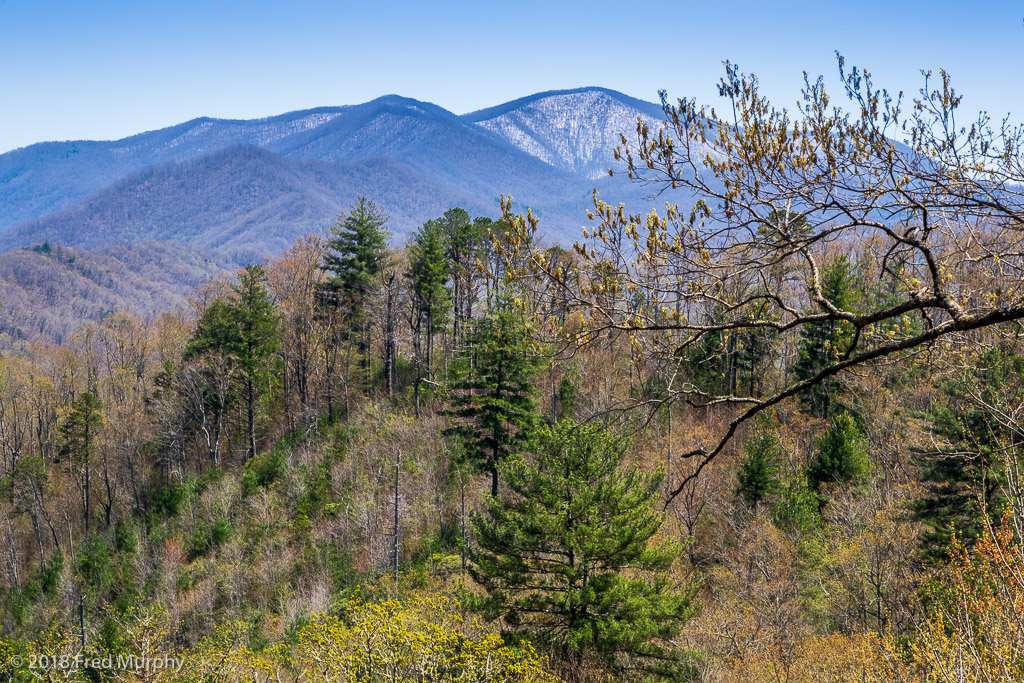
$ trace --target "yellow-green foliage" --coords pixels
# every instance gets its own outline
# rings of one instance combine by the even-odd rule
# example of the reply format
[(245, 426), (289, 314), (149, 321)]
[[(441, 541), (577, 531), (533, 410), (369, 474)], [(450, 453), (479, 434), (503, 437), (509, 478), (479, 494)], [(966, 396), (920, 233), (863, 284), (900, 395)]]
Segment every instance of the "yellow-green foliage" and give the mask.
[(557, 681), (544, 671), (532, 647), (510, 648), (494, 633), (472, 636), (480, 630), (476, 621), (464, 621), (459, 603), (440, 595), (415, 598), (404, 604), (394, 599), (365, 604), (357, 597), (352, 600), (341, 617), (320, 616), (298, 633), (298, 644), (293, 651), (293, 665), (299, 674), (313, 680), (348, 681), (390, 681), (395, 680), (428, 681)]
[[(293, 681), (363, 683), (403, 681), (459, 682), (554, 683), (559, 679), (546, 671), (541, 659), (529, 643), (515, 648), (507, 646), (498, 634), (484, 632), (476, 620), (463, 618), (460, 603), (439, 594), (416, 596), (405, 602), (393, 598), (374, 602), (364, 601), (357, 593), (337, 615), (316, 614), (293, 638), (255, 652), (247, 643), (248, 625), (236, 621), (218, 625), (195, 649), (175, 652), (170, 644), (168, 612), (159, 608), (123, 614), (123, 635), (114, 645), (89, 647), (85, 654), (89, 659), (110, 656), (116, 663), (118, 655), (152, 659), (168, 656), (182, 660), (182, 668), (144, 671), (106, 670), (104, 674), (121, 681)], [(77, 641), (75, 632), (53, 629), (31, 642), (0, 641), (0, 680), (29, 681), (51, 674), (52, 680), (92, 680), (82, 668), (76, 668)], [(30, 667), (40, 656), (65, 662), (58, 667)]]

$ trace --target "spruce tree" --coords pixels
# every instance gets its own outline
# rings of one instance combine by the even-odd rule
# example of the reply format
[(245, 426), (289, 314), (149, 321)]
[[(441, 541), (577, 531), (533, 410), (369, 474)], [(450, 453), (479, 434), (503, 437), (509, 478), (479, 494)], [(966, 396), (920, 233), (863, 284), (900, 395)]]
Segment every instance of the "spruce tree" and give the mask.
[[(201, 394), (201, 415), (198, 419), (202, 424), (202, 430), (206, 432), (211, 463), (215, 468), (220, 466), (220, 448), (226, 415), (238, 399), (238, 391), (235, 379), (235, 365), (231, 353), (231, 341), (237, 333), (229, 305), (225, 299), (217, 298), (208, 304), (197, 322), (196, 327), (185, 348), (182, 358), (201, 379), (199, 383)], [(160, 380), (168, 385), (177, 375), (169, 361)]]
[(523, 315), (506, 307), (482, 322), (472, 337), (472, 357), (468, 359), (469, 367), (455, 382), (451, 409), (447, 412), (456, 420), (449, 432), (462, 438), (469, 459), (491, 475), (491, 496), (498, 496), (499, 464), (526, 441), (539, 422), (536, 407), (534, 381), (540, 371), (537, 360), (529, 351)]
[(755, 510), (760, 502), (768, 500), (780, 492), (782, 486), (781, 473), (784, 451), (778, 437), (765, 421), (761, 421), (756, 430), (747, 440), (744, 445), (744, 454), (739, 464), (737, 495), (749, 509)]
[(819, 451), (816, 459), (811, 463), (807, 473), (809, 482), (813, 488), (818, 488), (823, 484), (853, 484), (862, 482), (867, 476), (870, 470), (870, 462), (864, 438), (860, 428), (851, 413), (845, 412), (836, 416), (819, 442)]
[(477, 272), (477, 261), (481, 251), (487, 240), (487, 228), (489, 221), (485, 219), (472, 220), (467, 212), (460, 208), (454, 208), (447, 211), (436, 221), (443, 235), (445, 255), (448, 259), (452, 283), (453, 325), (453, 335), (456, 345), (464, 341), (468, 333), (467, 324), (471, 318), (476, 296), (474, 278)]
[(420, 337), (426, 336), (425, 360), (428, 374), (431, 368), (434, 335), (444, 328), (453, 303), (447, 284), (450, 274), (449, 265), (446, 261), (444, 237), (441, 224), (436, 221), (429, 221), (414, 234), (409, 249), (410, 258), (408, 275), (411, 286), (413, 313), (413, 325), (417, 350), (421, 346)]
[(219, 423), (225, 411), (240, 397), (245, 402), (248, 449), (247, 458), (256, 455), (256, 409), (262, 390), (274, 376), (274, 362), (280, 346), (281, 331), (279, 318), (266, 287), (266, 276), (261, 266), (251, 265), (239, 271), (237, 281), (231, 285), (232, 294), (226, 299), (216, 298), (204, 311), (186, 348), (185, 358), (190, 359), (213, 354), (225, 361), (231, 385), (231, 392), (208, 391), (208, 398)]
[(239, 273), (238, 280), (232, 287), (233, 293), (229, 300), (230, 317), (234, 324), (235, 331), (231, 351), (238, 368), (247, 409), (248, 457), (256, 456), (256, 405), (261, 393), (260, 387), (265, 387), (275, 375), (274, 361), (279, 350), (281, 337), (280, 320), (266, 287), (267, 278), (262, 267), (257, 265), (249, 265)]
[(390, 257), (388, 244), (391, 234), (387, 227), (388, 217), (381, 208), (364, 196), (360, 196), (351, 205), (348, 213), (340, 215), (337, 224), (331, 228), (332, 237), (329, 241), (322, 268), (328, 275), (327, 281), (321, 286), (321, 301), (336, 308), (342, 313), (344, 321), (342, 332), (347, 340), (355, 338), (367, 388), (369, 384), (370, 358), (369, 324), (370, 320), (369, 309), (372, 297), (380, 288), (380, 276)]
[(486, 595), (469, 602), (487, 618), (501, 617), (507, 627), (553, 649), (572, 677), (582, 661), (598, 661), (615, 671), (680, 676), (686, 668), (686, 659), (669, 644), (691, 614), (691, 594), (673, 592), (667, 571), (681, 550), (674, 542), (653, 540), (664, 518), (657, 505), (662, 473), (646, 474), (635, 466), (625, 467), (622, 463), (627, 444), (596, 425), (583, 425), (565, 419), (556, 425), (541, 427), (530, 457), (515, 457), (503, 466), (509, 492), (504, 497), (487, 499), (485, 513), (475, 515), (472, 522), (478, 546), (471, 551), (470, 575), (485, 589)]
[(939, 448), (915, 454), (915, 463), (921, 467), (921, 477), (927, 492), (918, 502), (918, 516), (929, 527), (925, 537), (925, 545), (930, 554), (938, 556), (945, 552), (954, 529), (967, 544), (980, 536), (984, 528), (986, 516), (994, 520), (1000, 513), (1000, 488), (1004, 481), (1000, 465), (1001, 454), (1013, 451), (1017, 435), (1006, 417), (1014, 414), (1024, 402), (1024, 356), (1013, 349), (996, 347), (966, 359), (963, 372), (941, 384), (941, 395), (925, 418)]
[[(848, 323), (830, 320), (806, 324), (801, 332), (798, 350), (798, 358), (794, 366), (795, 375), (801, 380), (809, 379), (839, 359), (851, 343), (853, 331)], [(820, 281), (822, 295), (839, 310), (854, 311), (856, 304), (857, 279), (854, 267), (845, 254), (835, 258), (821, 270)], [(841, 384), (832, 376), (815, 384), (802, 395), (802, 400), (812, 415), (821, 418), (828, 418), (839, 411), (840, 405), (838, 399), (841, 392)]]

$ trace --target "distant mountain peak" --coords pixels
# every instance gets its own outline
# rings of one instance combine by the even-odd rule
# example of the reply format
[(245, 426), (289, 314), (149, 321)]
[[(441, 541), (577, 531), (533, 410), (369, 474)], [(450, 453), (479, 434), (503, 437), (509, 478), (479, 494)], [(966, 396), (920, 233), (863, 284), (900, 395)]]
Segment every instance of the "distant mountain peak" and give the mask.
[(662, 114), (661, 105), (638, 99), (615, 90), (598, 86), (585, 86), (580, 88), (550, 90), (529, 95), (501, 104), (462, 115), (464, 119), (476, 123), (501, 116), (512, 110), (520, 109), (537, 101), (554, 98), (561, 98), (578, 95), (602, 95), (631, 107), (653, 118), (660, 118)]
[(661, 106), (630, 97), (614, 90), (596, 87), (587, 87), (569, 90), (548, 91), (468, 114), (464, 118), (498, 135), (525, 152), (554, 166), (591, 179), (599, 178), (606, 173), (613, 160), (613, 150), (620, 141), (619, 135), (634, 130), (638, 116), (652, 123), (663, 118)]

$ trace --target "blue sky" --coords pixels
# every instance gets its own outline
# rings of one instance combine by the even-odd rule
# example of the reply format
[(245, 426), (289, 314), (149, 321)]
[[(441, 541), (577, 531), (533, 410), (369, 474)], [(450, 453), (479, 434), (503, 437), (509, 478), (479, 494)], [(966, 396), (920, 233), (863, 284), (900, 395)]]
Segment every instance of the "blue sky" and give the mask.
[(227, 2), (207, 1), (0, 0), (0, 151), (52, 139), (111, 139), (203, 116), (251, 118), (322, 105), (355, 104), (390, 92), (433, 102), (460, 114), (543, 90), (599, 85), (655, 101), (658, 89), (711, 102), (717, 98), (715, 86), (726, 58), (759, 75), (766, 93), (789, 107), (798, 99), (803, 70), (835, 76), (834, 50), (872, 71), (881, 85), (916, 93), (922, 68), (950, 70), (968, 108), (1024, 120), (1024, 54), (1024, 7), (1010, 2), (770, 2), (723, 1), (571, 2), (525, 0), (518, 2), (324, 2), (317, 0)]

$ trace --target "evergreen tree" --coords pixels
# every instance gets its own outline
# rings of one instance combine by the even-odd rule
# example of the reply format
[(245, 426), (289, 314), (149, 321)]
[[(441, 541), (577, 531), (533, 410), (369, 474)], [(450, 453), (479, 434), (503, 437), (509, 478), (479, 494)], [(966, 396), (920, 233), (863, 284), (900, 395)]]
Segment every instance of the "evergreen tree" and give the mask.
[[(779, 334), (771, 328), (752, 328), (737, 332), (736, 365), (738, 369), (738, 385), (735, 389), (749, 396), (759, 396), (764, 385), (765, 370), (773, 366), (776, 355), (775, 342)], [(748, 306), (749, 311), (748, 315), (753, 318), (763, 318), (772, 316), (769, 306), (762, 301), (758, 301), (756, 304)]]
[(425, 331), (426, 343), (425, 360), (428, 374), (432, 369), (433, 336), (444, 328), (452, 305), (451, 298), (447, 284), (449, 277), (449, 266), (446, 260), (444, 237), (441, 224), (436, 221), (428, 221), (414, 235), (409, 249), (410, 259), (408, 276), (411, 283), (413, 314), (413, 324), (417, 351), (420, 347), (420, 339)]
[[(250, 265), (240, 271), (236, 283), (232, 284), (232, 293), (227, 299), (217, 298), (207, 307), (197, 324), (196, 329), (186, 348), (186, 359), (215, 355), (225, 361), (229, 380), (233, 386), (230, 392), (213, 390), (209, 392), (209, 401), (220, 422), (231, 401), (240, 396), (245, 403), (248, 444), (247, 457), (256, 455), (256, 407), (263, 389), (275, 377), (274, 362), (280, 346), (281, 332), (279, 318), (266, 287), (266, 276), (261, 266)], [(220, 378), (209, 378), (215, 382)]]
[(387, 227), (388, 215), (364, 195), (354, 201), (347, 214), (340, 215), (336, 225), (331, 228), (332, 237), (328, 243), (322, 269), (329, 275), (321, 289), (322, 302), (340, 309), (344, 317), (343, 333), (347, 339), (357, 338), (359, 356), (367, 388), (369, 384), (370, 360), (369, 324), (370, 318), (368, 312), (372, 297), (380, 287), (380, 275), (389, 260), (388, 242), (391, 234)]
[(240, 272), (237, 283), (232, 286), (233, 294), (229, 300), (230, 317), (235, 329), (231, 352), (237, 363), (246, 403), (249, 451), (248, 458), (256, 455), (256, 432), (255, 411), (261, 390), (276, 376), (274, 364), (280, 347), (281, 335), (280, 321), (274, 305), (266, 288), (266, 276), (262, 267), (257, 265), (249, 265)]
[(996, 347), (968, 359), (964, 372), (942, 384), (942, 397), (926, 416), (930, 430), (941, 446), (936, 450), (917, 454), (915, 460), (921, 467), (921, 478), (929, 491), (918, 503), (918, 516), (929, 526), (924, 545), (934, 554), (945, 552), (954, 529), (968, 543), (981, 535), (986, 515), (992, 520), (1000, 515), (999, 491), (1002, 480), (999, 463), (1000, 453), (1011, 450), (1017, 436), (1002, 416), (1013, 415), (1024, 402), (1024, 356), (1013, 351)]
[[(200, 378), (197, 383), (200, 396), (197, 419), (207, 437), (209, 453), (212, 465), (217, 468), (220, 464), (220, 448), (226, 415), (238, 397), (234, 374), (234, 362), (231, 356), (231, 341), (237, 333), (228, 302), (222, 298), (217, 298), (207, 306), (197, 322), (196, 327), (184, 350), (182, 360), (190, 364), (189, 370)], [(162, 375), (161, 383), (169, 384), (174, 381), (176, 374), (172, 365), (168, 363)], [(179, 391), (187, 394), (186, 388), (179, 383)]]
[(813, 488), (817, 489), (823, 484), (837, 483), (842, 484), (861, 483), (870, 472), (870, 461), (863, 435), (853, 416), (847, 411), (836, 416), (819, 442), (819, 453), (808, 469), (808, 479)]
[(479, 547), (471, 552), (470, 574), (487, 592), (471, 603), (488, 618), (502, 617), (506, 626), (533, 637), (535, 643), (549, 643), (574, 676), (581, 661), (599, 660), (614, 671), (678, 676), (686, 671), (685, 659), (668, 644), (691, 614), (691, 595), (673, 592), (666, 572), (681, 551), (677, 543), (652, 541), (664, 518), (656, 509), (662, 473), (650, 474), (622, 465), (626, 445), (598, 426), (565, 421), (539, 429), (534, 458), (514, 457), (503, 468), (511, 495), (487, 500), (485, 513), (472, 519)]
[(491, 222), (486, 219), (472, 220), (467, 212), (460, 208), (452, 208), (436, 221), (443, 235), (445, 254), (449, 262), (452, 285), (452, 299), (454, 316), (453, 335), (456, 344), (460, 344), (468, 333), (467, 324), (471, 318), (476, 298), (476, 288), (474, 280), (477, 269), (477, 261), (481, 251), (487, 240), (487, 227)]
[[(690, 380), (704, 391), (713, 394), (731, 393), (734, 384), (733, 380), (736, 366), (736, 333), (729, 330), (715, 330), (702, 335), (698, 341), (690, 346), (685, 360)], [(710, 325), (720, 324), (725, 321), (720, 311), (713, 311), (706, 322)]]
[(784, 454), (784, 450), (776, 434), (763, 420), (755, 432), (744, 444), (744, 454), (739, 464), (737, 495), (749, 509), (755, 510), (760, 502), (768, 500), (780, 492), (782, 484), (780, 477)]
[(91, 457), (94, 450), (98, 433), (105, 423), (101, 402), (92, 392), (83, 392), (73, 401), (69, 411), (58, 424), (59, 456), (78, 468), (78, 474), (86, 536), (89, 532), (91, 515)]
[[(798, 350), (798, 358), (794, 366), (795, 375), (801, 380), (809, 379), (839, 359), (852, 341), (853, 329), (848, 323), (830, 320), (806, 324), (801, 332)], [(857, 279), (855, 269), (845, 254), (836, 257), (825, 267), (821, 269), (820, 282), (822, 295), (838, 309), (852, 312), (856, 305)], [(811, 414), (820, 418), (828, 418), (838, 412), (841, 386), (836, 378), (832, 377), (814, 385), (802, 395), (802, 399)]]
[(539, 371), (538, 361), (530, 354), (527, 344), (525, 325), (522, 315), (512, 310), (504, 309), (482, 322), (474, 334), (469, 369), (455, 383), (450, 415), (456, 418), (456, 425), (448, 432), (459, 435), (464, 442), (468, 458), (491, 474), (491, 496), (497, 496), (499, 464), (529, 438), (530, 431), (539, 423), (534, 397), (534, 381)]

